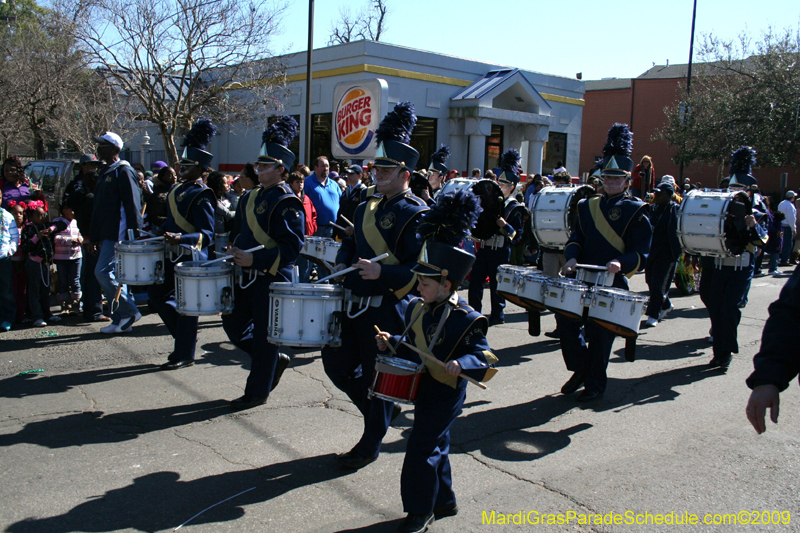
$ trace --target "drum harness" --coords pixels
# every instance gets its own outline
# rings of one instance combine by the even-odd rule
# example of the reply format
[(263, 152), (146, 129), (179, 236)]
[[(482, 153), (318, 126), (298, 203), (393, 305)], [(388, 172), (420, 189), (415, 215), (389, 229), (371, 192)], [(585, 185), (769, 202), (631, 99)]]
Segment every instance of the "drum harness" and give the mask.
[[(433, 349), (437, 342), (445, 324), (453, 308), (452, 304), (446, 302), (441, 318), (437, 325), (435, 332), (427, 348), (427, 353), (432, 355)], [(407, 337), (407, 333), (428, 309), (431, 305), (424, 303), (417, 312), (413, 314), (411, 319), (399, 339), (398, 344), (402, 343), (403, 339)], [(424, 372), (426, 368), (424, 362), (420, 362), (418, 369), (419, 372)], [(393, 353), (396, 353), (395, 348), (390, 345), (387, 340), (387, 345)]]

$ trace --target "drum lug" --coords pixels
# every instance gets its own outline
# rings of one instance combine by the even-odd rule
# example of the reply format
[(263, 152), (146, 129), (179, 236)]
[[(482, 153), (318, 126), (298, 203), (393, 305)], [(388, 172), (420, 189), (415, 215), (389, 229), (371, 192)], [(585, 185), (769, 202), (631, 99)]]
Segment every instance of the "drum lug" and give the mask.
[(163, 261), (157, 261), (155, 264), (154, 272), (157, 279), (162, 279), (163, 281), (164, 275), (164, 268)]
[(231, 287), (223, 287), (221, 293), (220, 302), (224, 309), (231, 307), (232, 295), (232, 291)]
[(613, 312), (614, 307), (615, 303), (615, 300), (612, 299), (609, 306), (609, 312)]
[(331, 315), (329, 322), (328, 327), (329, 340), (335, 338), (338, 334), (340, 330), (342, 311), (333, 311)]
[(566, 290), (564, 289), (562, 289), (562, 292), (560, 300), (562, 302), (564, 302), (566, 294)]

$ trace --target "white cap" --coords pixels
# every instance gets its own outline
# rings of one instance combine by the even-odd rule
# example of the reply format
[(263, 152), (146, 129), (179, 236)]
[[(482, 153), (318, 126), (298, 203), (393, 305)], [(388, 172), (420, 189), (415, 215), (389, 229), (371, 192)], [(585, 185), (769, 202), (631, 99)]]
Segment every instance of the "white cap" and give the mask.
[(659, 182), (659, 185), (663, 183), (667, 183), (671, 184), (674, 189), (676, 186), (676, 182), (673, 176), (669, 175), (663, 175)]
[(786, 198), (789, 199), (793, 198), (798, 195), (794, 192), (795, 191), (790, 190), (786, 192)]
[(94, 140), (99, 143), (104, 143), (111, 144), (122, 150), (123, 146), (123, 142), (120, 136), (115, 133), (107, 131), (101, 136), (94, 137)]

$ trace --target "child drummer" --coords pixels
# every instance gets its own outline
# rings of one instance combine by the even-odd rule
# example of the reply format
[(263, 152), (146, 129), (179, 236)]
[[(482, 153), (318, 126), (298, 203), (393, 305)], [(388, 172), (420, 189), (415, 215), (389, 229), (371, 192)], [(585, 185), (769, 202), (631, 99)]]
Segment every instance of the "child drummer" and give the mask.
[(423, 216), (417, 232), (425, 242), (418, 262), (412, 269), (418, 276), (418, 290), (422, 297), (411, 300), (405, 314), (406, 332), (399, 336), (380, 331), (376, 337), (380, 351), (390, 349), (402, 358), (419, 361), (421, 356), (401, 344), (403, 340), (432, 355), (444, 366), (422, 357), (425, 371), (421, 376), (415, 406), (414, 424), (409, 439), (401, 477), (401, 493), (406, 517), (397, 530), (401, 533), (424, 532), (435, 519), (457, 515), (458, 509), (453, 491), (449, 458), (450, 428), (461, 411), (465, 398), (467, 383), (462, 377), (468, 376), (478, 381), (487, 381), (497, 372), (492, 366), (497, 360), (487, 343), (485, 335), (488, 328), (487, 318), (472, 309), (455, 291), (474, 263), (475, 257), (457, 246), (475, 223), (481, 208), (478, 200), (470, 191), (459, 191), (452, 195), (440, 195), (436, 204)]

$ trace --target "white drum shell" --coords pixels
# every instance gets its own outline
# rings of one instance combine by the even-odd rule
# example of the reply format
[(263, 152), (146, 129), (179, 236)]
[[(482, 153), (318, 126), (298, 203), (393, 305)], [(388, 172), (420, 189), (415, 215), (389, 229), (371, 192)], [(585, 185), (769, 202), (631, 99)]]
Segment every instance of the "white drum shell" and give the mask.
[(583, 314), (583, 309), (585, 305), (585, 298), (589, 292), (589, 287), (582, 283), (569, 279), (556, 280), (552, 279), (547, 282), (545, 289), (544, 305), (551, 310), (568, 316), (575, 319), (580, 319)]
[(190, 261), (180, 263), (175, 266), (175, 291), (176, 309), (179, 314), (190, 316), (196, 316), (213, 315), (232, 312), (234, 304), (233, 289), (234, 269), (232, 264), (222, 262), (202, 267), (203, 261)]
[(121, 241), (115, 245), (115, 277), (118, 283), (130, 285), (150, 285), (164, 283), (164, 272), (165, 246), (163, 241), (154, 241), (137, 244), (137, 241)]
[(521, 280), (526, 268), (512, 265), (505, 264), (499, 266), (497, 272), (497, 290), (503, 292), (513, 294), (517, 294), (517, 289), (518, 285)]
[(330, 264), (335, 265), (337, 255), (341, 247), (342, 243), (329, 238), (321, 237), (306, 236), (302, 247), (300, 253), (307, 256), (322, 260)]
[(562, 186), (564, 187), (545, 187), (537, 194), (533, 195), (529, 208), (531, 215), (531, 221), (533, 233), (539, 244), (558, 249), (564, 249), (571, 233), (569, 225), (569, 211), (572, 198), (579, 187)]
[[(337, 347), (341, 345), (340, 330), (333, 313), (343, 311), (343, 288), (337, 285), (302, 283), (275, 282), (270, 285), (270, 316), (268, 340), (274, 344), (298, 347), (319, 347), (328, 346)], [(333, 331), (329, 331), (332, 319), (334, 323)]]
[[(648, 297), (624, 290), (615, 288), (593, 288), (591, 292), (591, 300), (588, 313), (589, 319), (615, 325), (621, 328), (609, 328), (622, 335), (629, 336), (638, 336), (640, 322), (648, 301)], [(600, 324), (607, 328), (606, 324)]]
[(544, 305), (544, 298), (547, 285), (552, 279), (540, 272), (532, 270), (527, 270), (521, 275), (517, 285), (517, 294), (522, 298)]
[(729, 191), (690, 191), (681, 203), (678, 214), (678, 237), (685, 252), (696, 255), (727, 257), (732, 257), (725, 244), (724, 222), (731, 200), (741, 192)]

